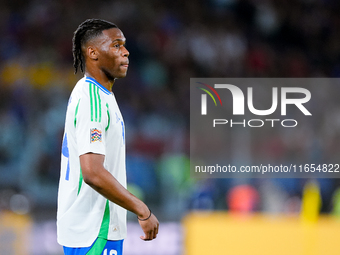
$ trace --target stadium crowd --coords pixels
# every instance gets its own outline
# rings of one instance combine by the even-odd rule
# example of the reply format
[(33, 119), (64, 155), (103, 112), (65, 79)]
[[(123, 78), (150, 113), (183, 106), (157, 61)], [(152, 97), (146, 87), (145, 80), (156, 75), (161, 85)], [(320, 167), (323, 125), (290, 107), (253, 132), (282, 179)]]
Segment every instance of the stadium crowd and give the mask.
[[(101, 18), (117, 23), (127, 39), (127, 48), (130, 53), (130, 65), (127, 77), (116, 82), (113, 88), (126, 123), (127, 143), (127, 166), (129, 187), (131, 191), (153, 205), (163, 218), (168, 220), (179, 219), (190, 209), (230, 209), (231, 195), (240, 184), (250, 186), (254, 205), (249, 210), (268, 212), (296, 212), (306, 179), (219, 179), (193, 180), (190, 176), (189, 167), (190, 95), (189, 86), (191, 77), (329, 77), (336, 78), (340, 76), (340, 3), (335, 0), (266, 0), (260, 1), (244, 0), (148, 1), (124, 0), (113, 1), (65, 0), (56, 1), (50, 0), (12, 0), (0, 2), (0, 125), (0, 209), (8, 209), (8, 197), (11, 192), (26, 194), (33, 210), (43, 208), (55, 210), (64, 119), (69, 93), (82, 74), (73, 75), (71, 43), (73, 32), (82, 21), (88, 18)], [(325, 102), (322, 106), (314, 107), (313, 114), (318, 121), (316, 128), (306, 125), (294, 136), (278, 133), (274, 134), (265, 141), (253, 141), (252, 146), (257, 148), (252, 157), (259, 161), (264, 157), (281, 158), (293, 162), (300, 160), (337, 161), (340, 154), (340, 107), (338, 98), (340, 87), (329, 87), (320, 90)], [(338, 179), (318, 179), (323, 200), (322, 212), (332, 212), (332, 197), (340, 184)], [(325, 109), (330, 109), (326, 116)]]

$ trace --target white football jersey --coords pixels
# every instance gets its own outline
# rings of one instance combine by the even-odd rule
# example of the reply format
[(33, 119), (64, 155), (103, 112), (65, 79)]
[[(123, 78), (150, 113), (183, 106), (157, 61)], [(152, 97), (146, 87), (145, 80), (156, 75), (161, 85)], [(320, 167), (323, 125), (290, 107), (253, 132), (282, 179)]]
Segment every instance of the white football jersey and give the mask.
[(71, 94), (67, 108), (61, 160), (61, 169), (58, 196), (57, 227), (58, 240), (59, 244), (69, 247), (89, 247), (98, 236), (110, 240), (120, 240), (126, 238), (126, 210), (108, 200), (84, 182), (82, 177), (79, 156), (88, 153), (95, 153), (105, 155), (104, 167), (126, 188), (125, 142), (125, 129), (122, 116), (113, 93), (109, 91), (95, 80), (89, 77), (85, 77), (78, 81)]

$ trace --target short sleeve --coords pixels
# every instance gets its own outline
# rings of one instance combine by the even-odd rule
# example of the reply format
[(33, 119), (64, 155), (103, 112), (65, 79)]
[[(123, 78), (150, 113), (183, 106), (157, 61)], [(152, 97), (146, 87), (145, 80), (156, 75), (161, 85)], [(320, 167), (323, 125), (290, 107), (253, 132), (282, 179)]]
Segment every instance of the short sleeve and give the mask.
[(89, 84), (88, 89), (89, 87), (89, 92), (82, 96), (78, 104), (75, 115), (76, 123), (76, 137), (77, 149), (79, 156), (88, 153), (94, 153), (101, 154), (105, 155), (105, 129), (103, 120), (102, 115), (102, 104), (100, 96), (98, 92), (93, 84)]

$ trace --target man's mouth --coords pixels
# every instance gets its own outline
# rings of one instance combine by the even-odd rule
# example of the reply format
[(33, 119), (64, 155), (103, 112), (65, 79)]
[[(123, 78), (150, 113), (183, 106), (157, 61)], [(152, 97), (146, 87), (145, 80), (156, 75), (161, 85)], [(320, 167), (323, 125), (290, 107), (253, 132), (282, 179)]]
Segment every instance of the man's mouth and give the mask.
[(125, 63), (121, 64), (121, 66), (128, 68), (129, 64), (128, 63)]

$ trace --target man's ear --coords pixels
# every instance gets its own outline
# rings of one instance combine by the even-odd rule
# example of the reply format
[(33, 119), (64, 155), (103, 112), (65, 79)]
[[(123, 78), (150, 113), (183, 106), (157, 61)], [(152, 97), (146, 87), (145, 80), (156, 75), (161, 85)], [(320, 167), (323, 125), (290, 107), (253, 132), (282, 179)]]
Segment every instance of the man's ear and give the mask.
[(98, 58), (98, 53), (96, 49), (92, 46), (88, 46), (86, 50), (86, 54), (89, 58), (93, 60), (97, 60)]

